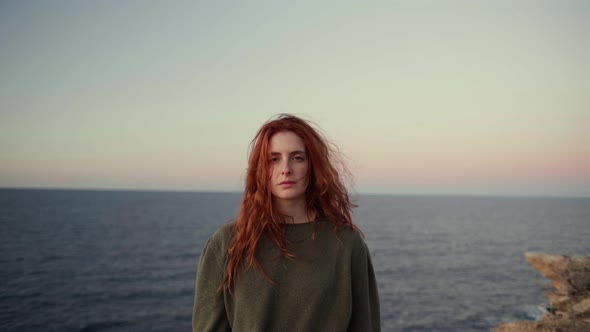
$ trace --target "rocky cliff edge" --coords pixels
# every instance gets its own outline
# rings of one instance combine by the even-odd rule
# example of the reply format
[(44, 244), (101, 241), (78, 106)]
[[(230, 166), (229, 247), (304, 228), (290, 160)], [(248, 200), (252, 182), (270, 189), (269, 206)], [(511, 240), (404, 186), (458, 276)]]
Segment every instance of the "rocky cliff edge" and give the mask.
[(526, 260), (545, 277), (551, 280), (554, 291), (548, 292), (549, 306), (546, 313), (537, 322), (519, 322), (502, 324), (491, 331), (496, 332), (590, 332), (590, 256), (572, 256), (548, 255), (543, 253), (527, 252), (525, 256)]

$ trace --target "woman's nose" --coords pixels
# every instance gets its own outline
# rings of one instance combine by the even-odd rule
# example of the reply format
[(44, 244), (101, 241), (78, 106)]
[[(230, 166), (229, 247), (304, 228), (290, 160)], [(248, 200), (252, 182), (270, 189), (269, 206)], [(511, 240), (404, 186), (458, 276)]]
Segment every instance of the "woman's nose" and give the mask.
[(282, 174), (289, 174), (291, 173), (291, 169), (290, 165), (288, 161), (285, 161), (282, 166), (281, 171)]

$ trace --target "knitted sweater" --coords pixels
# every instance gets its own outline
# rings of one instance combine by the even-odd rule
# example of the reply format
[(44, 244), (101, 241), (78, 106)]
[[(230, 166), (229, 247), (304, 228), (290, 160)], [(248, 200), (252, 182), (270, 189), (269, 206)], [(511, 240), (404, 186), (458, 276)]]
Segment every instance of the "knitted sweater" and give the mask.
[(368, 249), (360, 234), (349, 227), (341, 228), (335, 233), (331, 222), (316, 220), (315, 225), (311, 223), (285, 225), (285, 232), (289, 240), (293, 242), (289, 250), (297, 256), (294, 261), (278, 256), (279, 251), (271, 241), (264, 237), (259, 242), (256, 256), (262, 268), (276, 284), (272, 285), (265, 278), (263, 274), (252, 267), (242, 271), (234, 285), (231, 296), (227, 290), (216, 292), (223, 279), (231, 224), (221, 227), (207, 242), (202, 252), (198, 267), (192, 323), (194, 331), (361, 331), (380, 331), (380, 313), (376, 281)]

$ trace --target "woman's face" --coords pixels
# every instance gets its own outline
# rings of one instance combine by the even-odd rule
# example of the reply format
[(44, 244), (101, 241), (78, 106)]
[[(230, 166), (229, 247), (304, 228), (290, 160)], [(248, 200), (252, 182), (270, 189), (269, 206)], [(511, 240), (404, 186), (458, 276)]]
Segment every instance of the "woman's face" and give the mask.
[(270, 182), (271, 192), (275, 199), (293, 200), (298, 199), (305, 199), (305, 193), (308, 183), (308, 169), (309, 165), (304, 142), (298, 135), (290, 131), (283, 131), (275, 134), (270, 138), (271, 166), (271, 178)]

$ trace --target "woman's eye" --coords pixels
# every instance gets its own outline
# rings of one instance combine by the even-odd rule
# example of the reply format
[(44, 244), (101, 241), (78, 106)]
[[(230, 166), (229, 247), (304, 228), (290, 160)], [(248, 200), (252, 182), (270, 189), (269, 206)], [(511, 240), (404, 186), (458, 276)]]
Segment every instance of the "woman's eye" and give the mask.
[(271, 162), (276, 162), (280, 159), (276, 157), (271, 157)]
[(292, 158), (295, 160), (298, 161), (303, 161), (305, 160), (303, 156), (296, 156)]

